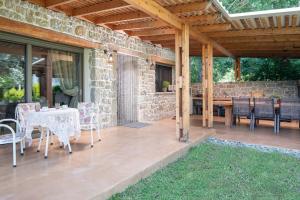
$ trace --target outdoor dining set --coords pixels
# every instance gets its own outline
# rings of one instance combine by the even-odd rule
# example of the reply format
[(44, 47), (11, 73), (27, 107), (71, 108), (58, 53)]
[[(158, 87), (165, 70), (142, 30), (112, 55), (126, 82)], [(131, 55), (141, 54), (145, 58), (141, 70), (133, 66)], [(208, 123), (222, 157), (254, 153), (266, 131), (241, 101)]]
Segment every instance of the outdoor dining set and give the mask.
[[(234, 126), (236, 123), (236, 119), (241, 117), (245, 117), (250, 119), (250, 130), (253, 131), (258, 124), (259, 120), (270, 120), (274, 121), (274, 133), (278, 134), (280, 130), (280, 122), (289, 122), (293, 120), (300, 120), (300, 99), (289, 99), (281, 98), (283, 99), (265, 98), (259, 98), (239, 97), (236, 98), (232, 98), (232, 102), (233, 124)], [(299, 124), (300, 126), (300, 121)]]
[(27, 146), (31, 146), (32, 142), (32, 134), (35, 132), (39, 132), (39, 141), (37, 151), (38, 153), (40, 151), (41, 145), (45, 138), (45, 158), (48, 158), (48, 145), (53, 143), (53, 138), (57, 138), (61, 147), (68, 147), (69, 154), (73, 152), (70, 143), (70, 139), (74, 138), (74, 139), (78, 140), (81, 134), (81, 130), (90, 130), (90, 144), (92, 148), (94, 144), (93, 132), (95, 129), (100, 142), (100, 133), (99, 110), (98, 106), (94, 103), (90, 103), (82, 102), (84, 103), (79, 103), (77, 108), (70, 108), (67, 106), (62, 106), (56, 105), (55, 108), (41, 107), (40, 103), (19, 103), (16, 108), (15, 115), (15, 119), (4, 119), (0, 120), (0, 127), (7, 131), (7, 134), (0, 135), (0, 144), (13, 144), (13, 166), (16, 167), (16, 144), (20, 143), (20, 152), (22, 156), (27, 144)]
[[(298, 98), (280, 98), (252, 97), (234, 97), (230, 98), (214, 97), (213, 106), (214, 104), (214, 115), (220, 116), (225, 114), (225, 126), (229, 128), (235, 126), (238, 119), (239, 122), (241, 118), (245, 118), (250, 120), (250, 130), (253, 132), (258, 125), (260, 120), (270, 120), (274, 122), (274, 133), (279, 134), (281, 122), (300, 121), (300, 99)], [(194, 102), (193, 107), (193, 114), (201, 114), (202, 104), (202, 97), (193, 97)], [(300, 127), (300, 122), (299, 123), (299, 129)]]

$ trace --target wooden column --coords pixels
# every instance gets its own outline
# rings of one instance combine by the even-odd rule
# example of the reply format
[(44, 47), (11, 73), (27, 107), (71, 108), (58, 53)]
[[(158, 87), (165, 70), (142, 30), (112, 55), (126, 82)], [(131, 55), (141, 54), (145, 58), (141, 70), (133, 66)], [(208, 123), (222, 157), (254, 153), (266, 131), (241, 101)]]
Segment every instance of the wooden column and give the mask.
[(209, 44), (204, 44), (202, 47), (202, 78), (203, 108), (203, 127), (212, 128), (213, 126), (213, 47), (211, 43), (207, 43)]
[(183, 107), (183, 136), (180, 141), (186, 141), (189, 139), (190, 123), (190, 71), (189, 64), (190, 66), (189, 59), (189, 39), (190, 31), (188, 23), (183, 25), (182, 34), (182, 89), (183, 99), (182, 97), (183, 103), (182, 101)]
[(176, 135), (179, 140), (181, 139), (183, 135), (182, 115), (182, 32), (178, 30), (177, 30), (175, 34), (175, 66), (176, 86)]
[(235, 81), (240, 81), (241, 79), (241, 67), (240, 58), (239, 57), (235, 59), (235, 65), (234, 69), (235, 73)]
[(190, 88), (190, 84), (189, 61), (189, 25), (183, 25), (182, 31), (178, 30), (176, 31), (175, 40), (176, 65), (176, 133), (178, 137), (179, 141), (184, 142), (188, 141), (189, 136), (190, 124), (190, 96), (189, 92)]

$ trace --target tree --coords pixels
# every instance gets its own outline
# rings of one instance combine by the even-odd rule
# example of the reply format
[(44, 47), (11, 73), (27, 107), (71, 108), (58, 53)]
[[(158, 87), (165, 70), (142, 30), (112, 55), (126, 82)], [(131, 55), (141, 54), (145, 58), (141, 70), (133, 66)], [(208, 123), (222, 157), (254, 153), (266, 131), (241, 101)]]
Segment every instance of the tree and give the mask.
[[(269, 58), (241, 58), (241, 79), (244, 81), (273, 80), (300, 80), (300, 59), (289, 59), (279, 58), (275, 59)], [(254, 11), (272, 9), (276, 9), (299, 6), (299, 0), (221, 0), (224, 6), (228, 9), (230, 13), (237, 13)], [(234, 75), (233, 65), (233, 60), (229, 58), (214, 58), (214, 69), (213, 74), (215, 82), (224, 82), (233, 81)], [(192, 83), (199, 82), (201, 81), (200, 73), (201, 71), (201, 61), (200, 57), (191, 57), (191, 79)]]

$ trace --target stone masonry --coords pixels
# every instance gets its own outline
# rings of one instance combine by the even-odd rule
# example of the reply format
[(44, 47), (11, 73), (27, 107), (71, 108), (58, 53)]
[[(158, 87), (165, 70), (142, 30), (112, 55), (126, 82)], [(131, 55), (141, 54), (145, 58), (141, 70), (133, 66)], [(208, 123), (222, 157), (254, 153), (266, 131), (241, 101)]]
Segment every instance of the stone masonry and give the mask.
[[(144, 53), (146, 55), (153, 55), (172, 60), (175, 58), (174, 52), (142, 41), (138, 39), (119, 32), (115, 32), (110, 29), (103, 27), (72, 17), (67, 16), (63, 13), (52, 11), (36, 5), (28, 3), (27, 1), (15, 0), (0, 0), (0, 16), (13, 20), (25, 23), (66, 34), (94, 42), (101, 43), (101, 48), (91, 50), (89, 57), (89, 65), (90, 73), (89, 88), (83, 88), (91, 90), (91, 100), (99, 104), (101, 112), (101, 119), (103, 128), (117, 125), (117, 72), (113, 64), (108, 62), (108, 56), (104, 54), (104, 50), (108, 50), (109, 45), (114, 45), (118, 47), (124, 48)], [(145, 58), (138, 58), (139, 79), (138, 112), (140, 121), (147, 121), (158, 120), (167, 117), (171, 117), (175, 112), (175, 94), (155, 94), (155, 69), (150, 69), (150, 65)]]
[[(222, 97), (231, 96), (250, 96), (252, 91), (253, 92), (258, 92), (263, 91), (264, 96), (266, 97), (270, 97), (274, 96), (284, 98), (289, 98), (298, 97), (298, 81), (255, 81), (251, 82), (240, 82), (224, 83), (220, 83), (214, 84), (214, 96)], [(192, 85), (192, 91), (194, 95), (200, 94), (202, 90), (200, 82)]]
[[(159, 120), (165, 118), (173, 117), (175, 115), (176, 103), (176, 98), (175, 93), (171, 92), (155, 92), (155, 67), (153, 67), (143, 59), (138, 59), (139, 71), (139, 76), (138, 105), (139, 121), (150, 121)], [(174, 67), (173, 69), (173, 75), (174, 73)], [(173, 79), (174, 81), (174, 76)]]

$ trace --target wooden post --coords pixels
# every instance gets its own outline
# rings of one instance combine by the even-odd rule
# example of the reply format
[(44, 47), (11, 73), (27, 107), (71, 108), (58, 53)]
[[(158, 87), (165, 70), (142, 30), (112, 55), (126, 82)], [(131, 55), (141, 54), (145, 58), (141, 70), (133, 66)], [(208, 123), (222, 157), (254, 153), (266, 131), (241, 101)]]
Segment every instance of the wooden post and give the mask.
[(183, 25), (183, 30), (176, 30), (175, 39), (175, 43), (176, 65), (176, 134), (180, 142), (184, 142), (188, 141), (189, 136), (190, 124), (190, 83), (189, 60), (189, 25)]
[(182, 32), (178, 30), (177, 29), (175, 36), (175, 66), (176, 86), (176, 135), (179, 140), (183, 137), (183, 132), (182, 115)]
[(203, 109), (203, 127), (212, 128), (213, 126), (213, 47), (211, 43), (207, 43), (209, 44), (204, 44), (202, 47), (202, 83), (203, 103), (202, 102)]
[(235, 74), (235, 81), (240, 81), (241, 79), (241, 67), (240, 58), (239, 57), (235, 59), (235, 68), (234, 66)]
[(183, 109), (183, 136), (180, 140), (185, 142), (188, 141), (189, 137), (190, 125), (190, 73), (189, 64), (190, 66), (189, 59), (189, 39), (190, 31), (189, 26), (188, 24), (184, 24), (182, 30), (182, 93), (183, 97), (182, 99)]

